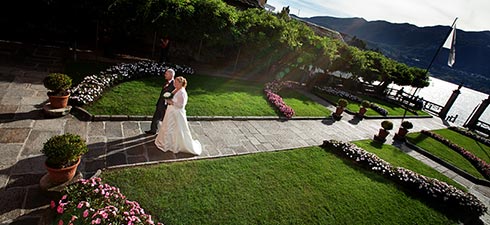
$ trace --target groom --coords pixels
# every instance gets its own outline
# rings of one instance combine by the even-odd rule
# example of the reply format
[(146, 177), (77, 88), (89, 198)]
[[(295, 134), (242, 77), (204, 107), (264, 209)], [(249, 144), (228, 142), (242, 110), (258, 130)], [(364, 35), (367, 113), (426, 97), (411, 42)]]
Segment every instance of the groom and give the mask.
[(167, 69), (164, 74), (164, 75), (166, 82), (162, 87), (162, 89), (158, 100), (156, 105), (156, 109), (153, 116), (152, 121), (150, 128), (150, 130), (144, 132), (147, 134), (153, 135), (157, 133), (159, 128), (159, 124), (163, 119), (165, 115), (165, 112), (167, 108), (167, 104), (163, 95), (166, 92), (171, 92), (175, 89), (174, 82), (175, 71), (172, 69)]

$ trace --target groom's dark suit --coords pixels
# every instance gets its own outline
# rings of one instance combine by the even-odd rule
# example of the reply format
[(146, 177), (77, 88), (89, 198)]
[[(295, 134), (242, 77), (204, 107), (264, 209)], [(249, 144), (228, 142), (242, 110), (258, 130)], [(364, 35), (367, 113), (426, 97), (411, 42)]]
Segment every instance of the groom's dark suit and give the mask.
[(175, 88), (174, 84), (174, 80), (172, 78), (172, 80), (168, 82), (163, 86), (158, 100), (156, 105), (156, 109), (153, 116), (152, 121), (150, 128), (150, 130), (146, 132), (149, 133), (154, 134), (159, 131), (158, 130), (158, 125), (160, 121), (162, 121), (165, 115), (165, 112), (167, 108), (167, 104), (163, 95), (166, 92), (172, 92)]

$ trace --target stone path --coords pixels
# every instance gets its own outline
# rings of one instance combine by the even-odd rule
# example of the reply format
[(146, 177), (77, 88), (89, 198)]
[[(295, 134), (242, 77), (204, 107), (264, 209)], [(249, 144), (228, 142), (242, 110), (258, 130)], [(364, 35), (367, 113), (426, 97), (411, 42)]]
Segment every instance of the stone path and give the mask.
[[(41, 82), (47, 73), (0, 66), (0, 153), (2, 157), (0, 164), (0, 224), (36, 224), (46, 209), (50, 199), (40, 192), (38, 182), (46, 172), (44, 165), (44, 157), (40, 151), (44, 142), (54, 135), (71, 132), (80, 135), (87, 140), (90, 152), (85, 155), (79, 169), (87, 177), (104, 168), (129, 166), (183, 160), (191, 160), (256, 153), (319, 145), (326, 139), (333, 139), (347, 141), (371, 139), (380, 127), (381, 119), (357, 120), (346, 113), (341, 121), (333, 121), (329, 119), (304, 119), (281, 121), (276, 119), (264, 120), (195, 120), (189, 121), (193, 137), (201, 142), (204, 148), (201, 156), (182, 154), (164, 153), (156, 149), (153, 143), (154, 136), (149, 136), (142, 132), (149, 128), (150, 121), (109, 121), (87, 122), (81, 121), (70, 115), (55, 119), (44, 119), (41, 107), (47, 102), (46, 91)], [(414, 151), (404, 149), (409, 154), (443, 173), (464, 185), (483, 202), (490, 207), (490, 192), (488, 187), (476, 185)], [(414, 124), (414, 131), (437, 129), (448, 127), (438, 117), (428, 119), (410, 119)], [(397, 129), (402, 120), (391, 119)], [(490, 224), (488, 214), (481, 218), (486, 224)], [(318, 99), (317, 100), (333, 110), (333, 106)], [(387, 141), (391, 143), (392, 134)]]

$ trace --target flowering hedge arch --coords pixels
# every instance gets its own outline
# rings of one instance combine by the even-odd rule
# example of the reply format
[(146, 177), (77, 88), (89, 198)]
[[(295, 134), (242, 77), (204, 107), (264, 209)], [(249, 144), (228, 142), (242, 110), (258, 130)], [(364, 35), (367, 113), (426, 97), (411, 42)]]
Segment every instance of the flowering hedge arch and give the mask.
[(453, 186), (441, 181), (421, 175), (410, 170), (400, 167), (395, 167), (372, 153), (368, 152), (361, 148), (351, 143), (344, 142), (333, 140), (324, 140), (322, 147), (348, 159), (393, 181), (400, 184), (409, 189), (431, 200), (439, 202), (441, 204), (450, 206), (457, 209), (462, 214), (458, 215), (465, 219), (483, 215), (487, 211), (487, 207), (473, 195), (465, 192)]
[(295, 114), (294, 110), (283, 101), (282, 97), (277, 94), (281, 89), (286, 87), (288, 88), (292, 88), (294, 87), (298, 84), (292, 81), (273, 81), (266, 84), (264, 90), (268, 100), (279, 109), (280, 112), (288, 119), (292, 118)]
[(165, 70), (171, 68), (175, 70), (177, 74), (189, 75), (194, 74), (194, 70), (190, 67), (171, 64), (161, 64), (149, 61), (142, 61), (134, 63), (122, 63), (107, 69), (96, 74), (85, 77), (80, 84), (70, 89), (70, 103), (74, 105), (82, 105), (89, 104), (100, 98), (104, 91), (117, 84), (128, 81), (132, 79), (161, 75)]

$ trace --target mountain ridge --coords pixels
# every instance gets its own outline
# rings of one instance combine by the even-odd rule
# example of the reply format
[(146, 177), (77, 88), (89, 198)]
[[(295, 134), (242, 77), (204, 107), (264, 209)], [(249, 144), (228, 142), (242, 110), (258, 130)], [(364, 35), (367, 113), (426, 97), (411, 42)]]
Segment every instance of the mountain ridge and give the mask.
[[(345, 40), (349, 40), (353, 37), (363, 40), (369, 49), (378, 50), (388, 57), (411, 66), (415, 66), (426, 70), (441, 44), (443, 44), (451, 27), (441, 25), (422, 27), (407, 23), (393, 23), (381, 20), (369, 21), (359, 17), (351, 18), (340, 18), (325, 16), (318, 16), (307, 18), (299, 18), (301, 19), (340, 32)], [(449, 50), (444, 48), (441, 49), (430, 69), (430, 75), (453, 83), (460, 84), (490, 95), (490, 64), (488, 61), (490, 58), (490, 31), (465, 31), (458, 29), (456, 35), (456, 62), (452, 68), (447, 66), (447, 61)]]

